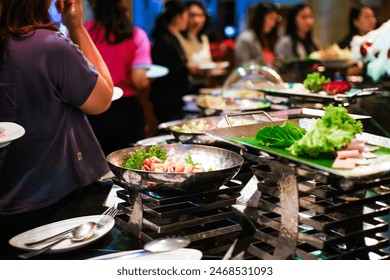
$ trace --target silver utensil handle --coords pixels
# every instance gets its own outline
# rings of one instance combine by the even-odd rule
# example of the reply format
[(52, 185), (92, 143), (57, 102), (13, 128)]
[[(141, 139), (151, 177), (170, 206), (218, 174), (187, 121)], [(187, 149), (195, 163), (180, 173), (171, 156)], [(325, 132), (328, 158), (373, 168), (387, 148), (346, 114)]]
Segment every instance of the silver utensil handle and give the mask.
[(247, 111), (249, 112), (245, 112), (235, 113), (227, 114), (224, 116), (227, 123), (229, 127), (232, 127), (232, 122), (231, 124), (230, 118), (235, 117), (240, 117), (250, 115), (255, 115), (262, 114), (272, 122), (274, 121), (271, 116), (264, 111)]
[(41, 249), (32, 251), (27, 253), (18, 255), (20, 258), (24, 259), (28, 259), (41, 254), (47, 251), (56, 245), (65, 240), (68, 239), (68, 236), (64, 236), (58, 240), (46, 246)]
[(31, 247), (52, 241), (62, 236), (71, 232), (75, 227), (68, 229), (64, 231), (49, 237), (37, 241), (25, 243), (24, 245), (28, 247)]

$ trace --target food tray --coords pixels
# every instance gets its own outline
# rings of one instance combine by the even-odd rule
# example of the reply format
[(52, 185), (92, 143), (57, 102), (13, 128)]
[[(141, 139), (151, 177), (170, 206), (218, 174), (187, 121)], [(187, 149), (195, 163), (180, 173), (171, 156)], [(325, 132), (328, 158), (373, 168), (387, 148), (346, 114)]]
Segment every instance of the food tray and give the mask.
[(350, 104), (354, 102), (358, 98), (366, 96), (374, 95), (378, 90), (378, 88), (352, 89), (343, 94), (329, 95), (324, 92), (318, 93), (313, 93), (304, 88), (301, 83), (295, 83), (287, 86), (283, 89), (269, 88), (262, 88), (257, 90), (264, 92), (266, 96), (288, 97), (288, 98), (305, 101), (306, 102), (316, 102), (330, 104), (328, 103), (342, 104), (346, 103)]
[[(321, 171), (326, 176), (332, 175), (338, 177), (351, 180), (357, 180), (375, 178), (379, 176), (390, 176), (390, 139), (366, 133), (359, 134), (357, 138), (365, 140), (370, 144), (378, 146), (380, 149), (374, 153), (378, 156), (369, 166), (360, 166), (350, 170), (335, 169), (331, 167), (334, 160), (332, 156), (317, 158), (312, 158), (300, 157), (291, 155), (288, 151), (282, 148), (271, 147), (259, 145), (255, 137), (258, 130), (266, 126), (285, 123), (282, 121), (276, 121), (278, 122), (257, 124), (217, 129), (206, 133), (209, 135), (218, 139), (240, 147), (244, 150), (256, 151), (259, 155), (264, 153), (279, 160), (285, 160)], [(304, 110), (301, 111), (302, 116), (298, 118), (288, 118), (294, 121), (303, 123), (307, 120), (304, 116)], [(364, 117), (353, 115), (357, 118)], [(314, 112), (321, 110), (313, 110)]]
[(248, 111), (259, 110), (268, 108), (272, 105), (268, 100), (261, 98), (254, 98), (250, 99), (240, 98), (224, 98), (221, 96), (208, 96), (200, 95), (196, 103), (198, 107), (202, 110), (205, 115), (226, 114), (237, 112), (244, 112)]
[[(324, 111), (320, 110), (305, 108), (301, 108), (299, 109), (294, 109), (270, 112), (258, 111), (241, 112), (236, 114), (231, 114), (215, 116), (211, 116), (186, 120), (178, 120), (162, 123), (157, 127), (160, 129), (170, 131), (176, 140), (182, 143), (191, 144), (220, 144), (221, 142), (212, 137), (206, 135), (205, 131), (210, 131), (219, 128), (235, 126), (240, 126), (258, 123), (268, 122), (276, 120), (286, 120), (295, 116), (319, 117), (323, 115)], [(361, 119), (372, 118), (368, 116), (352, 115), (357, 119)], [(185, 132), (177, 129), (183, 127), (185, 125), (190, 129)], [(203, 131), (199, 131), (202, 126)], [(193, 128), (196, 130), (191, 130)]]

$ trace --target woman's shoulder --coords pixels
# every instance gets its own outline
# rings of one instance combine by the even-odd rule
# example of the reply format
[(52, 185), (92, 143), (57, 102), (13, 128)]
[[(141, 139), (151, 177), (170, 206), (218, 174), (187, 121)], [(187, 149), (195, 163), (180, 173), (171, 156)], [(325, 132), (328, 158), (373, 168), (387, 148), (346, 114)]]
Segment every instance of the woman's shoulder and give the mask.
[(149, 39), (147, 34), (144, 30), (140, 28), (135, 26), (133, 30), (133, 34), (132, 39), (135, 41), (142, 42), (146, 41), (149, 42)]
[(138, 36), (147, 37), (147, 35), (146, 31), (145, 31), (141, 28), (137, 26), (134, 26), (134, 27), (133, 31), (134, 35)]
[(284, 35), (282, 36), (278, 39), (278, 40), (276, 44), (279, 45), (291, 44), (292, 40), (291, 36), (289, 35)]
[(49, 50), (55, 50), (59, 48), (64, 48), (73, 45), (72, 41), (59, 31), (48, 30), (46, 29), (37, 29), (29, 35), (27, 37), (27, 43), (31, 45), (31, 47), (38, 48), (46, 48)]

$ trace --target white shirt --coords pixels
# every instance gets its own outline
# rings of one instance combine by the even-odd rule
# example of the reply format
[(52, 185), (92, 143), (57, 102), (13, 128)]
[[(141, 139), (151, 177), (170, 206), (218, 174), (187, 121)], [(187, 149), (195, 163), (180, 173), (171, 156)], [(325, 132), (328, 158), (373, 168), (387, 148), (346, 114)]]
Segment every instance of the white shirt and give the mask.
[(188, 34), (188, 38), (184, 38), (180, 33), (179, 35), (177, 35), (178, 39), (184, 50), (187, 60), (190, 62), (197, 64), (208, 62), (212, 62), (212, 60), (209, 41), (207, 35), (203, 34), (201, 36), (202, 41), (200, 42), (197, 37), (192, 34)]

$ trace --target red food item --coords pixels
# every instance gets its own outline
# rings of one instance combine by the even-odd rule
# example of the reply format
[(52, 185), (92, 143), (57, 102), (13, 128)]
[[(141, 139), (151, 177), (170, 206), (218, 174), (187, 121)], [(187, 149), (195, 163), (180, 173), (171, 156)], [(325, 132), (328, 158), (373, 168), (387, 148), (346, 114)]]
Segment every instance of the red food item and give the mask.
[(367, 49), (372, 46), (372, 42), (371, 41), (367, 41), (363, 43), (360, 48), (361, 55), (364, 57), (367, 55)]
[(340, 93), (343, 93), (351, 89), (351, 86), (349, 82), (345, 81), (333, 81), (331, 82), (327, 82), (322, 85), (322, 89), (327, 92), (327, 93), (332, 95)]

